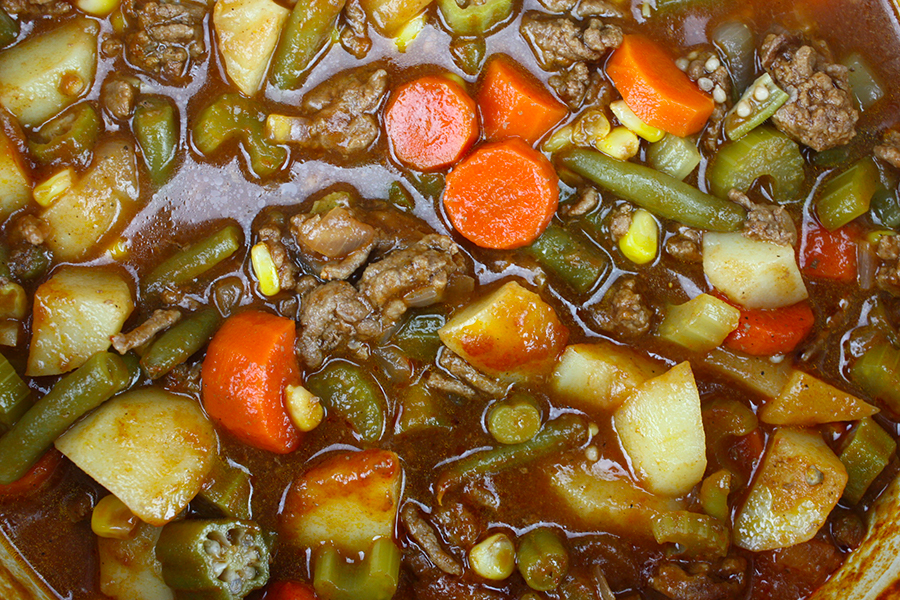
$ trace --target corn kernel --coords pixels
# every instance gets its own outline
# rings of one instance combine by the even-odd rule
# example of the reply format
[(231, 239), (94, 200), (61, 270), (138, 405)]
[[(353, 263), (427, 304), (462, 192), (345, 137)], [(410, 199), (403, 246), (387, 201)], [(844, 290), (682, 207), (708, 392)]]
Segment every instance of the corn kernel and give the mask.
[(572, 144), (572, 135), (575, 128), (570, 124), (562, 127), (553, 132), (542, 145), (541, 149), (545, 152), (554, 153)]
[(302, 386), (288, 385), (285, 390), (285, 405), (291, 422), (300, 430), (306, 432), (311, 431), (320, 424), (324, 417), (324, 410), (318, 398)]
[(619, 241), (619, 247), (621, 251), (628, 259), (637, 264), (645, 264), (655, 259), (658, 251), (659, 226), (653, 216), (647, 211), (639, 208), (634, 214), (628, 232)]
[(661, 129), (651, 126), (642, 121), (628, 106), (624, 100), (619, 100), (610, 104), (610, 108), (620, 123), (634, 133), (650, 142), (656, 142), (660, 140), (664, 137), (666, 132)]
[(572, 135), (572, 140), (576, 145), (585, 147), (590, 146), (598, 148), (603, 141), (610, 133), (611, 129), (611, 125), (605, 113), (602, 109), (589, 109), (582, 114), (576, 122)]
[(26, 292), (22, 286), (13, 282), (8, 282), (0, 286), (0, 319), (7, 319), (22, 320), (26, 316), (28, 302)]
[(65, 168), (35, 186), (33, 190), (33, 196), (35, 201), (43, 207), (47, 207), (68, 190), (72, 187), (74, 179), (74, 172), (72, 168)]
[(277, 114), (269, 114), (266, 119), (265, 126), (265, 135), (271, 141), (277, 143), (283, 143), (300, 142), (309, 138), (309, 133), (308, 120), (303, 117)]
[(882, 237), (896, 235), (896, 233), (890, 230), (877, 230), (869, 232), (866, 236), (866, 239), (869, 243), (877, 245), (880, 241)]
[(508, 536), (502, 533), (498, 533), (489, 537), (476, 545), (469, 551), (469, 561), (475, 573), (486, 579), (493, 580), (502, 580), (507, 578), (513, 573), (515, 566), (515, 546)]
[(267, 296), (272, 296), (278, 293), (281, 289), (278, 274), (269, 250), (265, 243), (261, 242), (251, 248), (251, 262), (254, 273), (259, 283), (259, 288), (262, 293)]
[(128, 25), (127, 20), (120, 6), (119, 8), (114, 11), (109, 17), (110, 23), (114, 32), (120, 35), (124, 33)]
[(425, 24), (425, 13), (423, 13), (408, 22), (400, 31), (394, 39), (396, 45), (399, 52), (404, 53), (410, 45), (416, 38), (423, 29)]
[(113, 494), (109, 494), (100, 500), (94, 508), (92, 513), (91, 522), (92, 531), (99, 537), (119, 539), (126, 539), (130, 537), (139, 520), (122, 501)]
[(76, 0), (76, 6), (82, 11), (90, 15), (98, 17), (104, 17), (108, 15), (118, 8), (120, 4), (120, 0)]
[(640, 147), (640, 142), (637, 135), (630, 130), (624, 127), (616, 127), (596, 146), (599, 151), (613, 158), (620, 160), (627, 160), (637, 155)]
[(119, 261), (123, 260), (128, 257), (130, 250), (130, 245), (127, 239), (119, 239), (112, 244), (111, 244), (107, 251), (107, 255), (114, 260)]

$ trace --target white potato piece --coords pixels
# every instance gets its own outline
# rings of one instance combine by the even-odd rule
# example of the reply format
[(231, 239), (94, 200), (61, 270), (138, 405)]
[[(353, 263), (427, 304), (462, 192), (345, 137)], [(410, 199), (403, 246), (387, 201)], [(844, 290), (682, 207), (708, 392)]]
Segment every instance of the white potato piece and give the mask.
[(136, 210), (139, 190), (137, 164), (134, 148), (130, 143), (122, 140), (114, 140), (102, 144), (96, 149), (93, 163), (83, 177), (40, 214), (41, 218), (49, 225), (50, 233), (46, 242), (58, 259), (70, 261), (81, 259), (91, 252), (98, 253), (100, 242), (113, 236), (123, 229)]
[(776, 425), (809, 426), (844, 421), (854, 421), (871, 416), (878, 412), (878, 408), (851, 394), (845, 392), (807, 373), (795, 369), (791, 373), (779, 396), (766, 402), (759, 411), (759, 419), (765, 423)]
[(156, 388), (145, 388), (126, 393), (109, 401), (77, 423), (56, 441), (55, 446), (81, 469), (114, 494), (141, 520), (152, 525), (161, 526), (175, 518), (198, 493), (210, 472), (217, 452), (217, 438), (213, 427), (196, 402)]
[(258, 91), (263, 80), (283, 26), (290, 11), (270, 0), (217, 0), (213, 10), (213, 21), (218, 41), (218, 45), (227, 74), (245, 95), (252, 96)]
[(848, 478), (844, 466), (815, 430), (781, 428), (773, 435), (744, 504), (739, 510), (734, 520), (733, 535), (735, 545), (751, 551), (767, 551), (794, 545), (811, 540), (826, 521), (829, 514), (841, 497)]
[(647, 381), (638, 387), (614, 414), (614, 424), (622, 445), (639, 480), (653, 493), (671, 496), (680, 496), (690, 491), (702, 478), (707, 465), (705, 435), (701, 414), (700, 399), (690, 364), (683, 362), (661, 375)]
[(399, 457), (393, 452), (377, 449), (370, 449), (359, 452), (339, 452), (330, 456), (298, 477), (291, 486), (286, 497), (280, 523), (280, 533), (293, 544), (308, 548), (312, 548), (328, 543), (349, 554), (367, 551), (373, 541), (379, 538), (391, 538), (398, 512), (402, 472)]
[(131, 290), (122, 273), (100, 267), (63, 266), (38, 288), (34, 296), (32, 336), (26, 372), (30, 376), (39, 376), (61, 374), (79, 367), (94, 353), (107, 350), (111, 346), (110, 337), (120, 332), (123, 325), (134, 309)]
[(0, 53), (0, 103), (24, 125), (33, 127), (39, 125), (87, 93), (92, 88), (97, 66), (97, 40), (100, 24), (86, 18), (78, 18), (50, 31), (34, 36)]
[(155, 554), (155, 546), (162, 528), (149, 525), (145, 523), (139, 523), (131, 537), (125, 540), (97, 537), (100, 568), (99, 584), (101, 592), (107, 596), (116, 600), (174, 600), (174, 592), (165, 583), (162, 576), (162, 567)]
[(16, 145), (0, 127), (0, 223), (14, 212), (25, 206), (31, 198), (31, 179)]
[(569, 406), (590, 413), (615, 410), (639, 384), (664, 372), (663, 367), (625, 346), (603, 341), (597, 343), (571, 345), (566, 348), (552, 374), (550, 382), (554, 393)]
[(807, 298), (808, 294), (797, 264), (794, 248), (748, 238), (739, 232), (727, 233), (706, 232), (703, 241), (703, 267), (705, 275), (713, 286), (733, 301), (748, 309), (768, 309), (791, 305)]

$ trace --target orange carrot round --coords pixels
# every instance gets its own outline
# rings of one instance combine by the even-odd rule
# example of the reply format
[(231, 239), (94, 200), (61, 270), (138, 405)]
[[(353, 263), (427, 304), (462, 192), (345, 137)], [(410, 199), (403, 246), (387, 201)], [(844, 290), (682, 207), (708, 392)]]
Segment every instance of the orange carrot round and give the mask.
[(696, 133), (704, 127), (714, 108), (714, 100), (708, 95), (703, 93), (677, 66), (666, 50), (648, 38), (637, 34), (625, 35), (622, 45), (614, 51), (608, 62), (606, 71), (630, 109), (647, 124), (681, 137)]
[(425, 76), (400, 86), (393, 94), (386, 109), (384, 120), (386, 132), (394, 154), (400, 161), (416, 169), (425, 171), (439, 169), (456, 163), (477, 139), (479, 133), (475, 102), (460, 85), (445, 76)]
[(556, 124), (566, 117), (568, 109), (560, 102), (534, 77), (511, 59), (502, 55), (497, 55), (487, 64), (481, 86), (477, 95), (477, 102), (481, 113), (484, 132), (487, 139), (492, 141), (514, 136), (518, 136), (532, 145)]
[(738, 327), (726, 339), (724, 343), (729, 348), (757, 356), (768, 356), (787, 353), (793, 351), (811, 331), (815, 320), (814, 314), (808, 301), (803, 301), (791, 306), (773, 309), (742, 309)]
[(208, 415), (241, 441), (254, 447), (277, 453), (289, 453), (299, 445), (302, 434), (291, 422), (284, 403), (285, 386), (300, 383), (299, 367), (294, 351), (296, 332), (294, 322), (289, 319), (259, 311), (246, 311), (233, 316), (226, 320), (211, 341), (202, 367), (203, 403)]
[(443, 200), (444, 209), (452, 225), (460, 234), (480, 247), (498, 249), (510, 249), (524, 246), (535, 240), (545, 230), (557, 209), (559, 192), (556, 172), (546, 158), (519, 138), (511, 138), (504, 141), (483, 145), (455, 167), (447, 177)]

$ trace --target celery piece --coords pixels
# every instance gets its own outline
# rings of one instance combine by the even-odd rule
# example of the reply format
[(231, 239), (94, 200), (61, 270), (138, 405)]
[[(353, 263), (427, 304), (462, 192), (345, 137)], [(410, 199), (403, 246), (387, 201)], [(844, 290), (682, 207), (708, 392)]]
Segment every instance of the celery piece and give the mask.
[(873, 194), (870, 204), (870, 209), (873, 215), (883, 226), (894, 229), (900, 226), (900, 198), (896, 189), (890, 189), (882, 187)]
[(730, 533), (722, 521), (708, 515), (680, 510), (658, 514), (652, 521), (652, 531), (657, 543), (674, 543), (686, 555), (696, 557), (720, 558), (727, 554), (730, 543)]
[(385, 428), (386, 401), (383, 392), (374, 378), (357, 365), (344, 361), (336, 361), (330, 363), (322, 370), (307, 379), (307, 389), (320, 398), (325, 406), (339, 414), (349, 422), (364, 441), (373, 442), (381, 438)]
[(473, 36), (482, 37), (508, 18), (513, 12), (513, 0), (483, 0), (479, 2), (469, 2), (462, 5), (455, 0), (438, 0), (438, 6), (441, 17), (452, 34), (459, 36)]
[(799, 194), (805, 181), (804, 160), (797, 143), (781, 132), (769, 127), (757, 127), (741, 138), (726, 145), (717, 153), (707, 172), (710, 189), (714, 195), (724, 199), (732, 188), (745, 193), (759, 177), (770, 176), (774, 198), (779, 201), (787, 201), (795, 199)]
[(830, 181), (823, 187), (816, 205), (816, 213), (819, 220), (826, 229), (832, 231), (846, 224), (869, 211), (871, 200), (880, 185), (878, 169), (873, 159), (869, 158), (864, 158)]
[(592, 289), (609, 267), (609, 260), (600, 249), (589, 242), (581, 239), (560, 225), (551, 224), (540, 237), (527, 248), (526, 252), (536, 259), (540, 265), (558, 277), (576, 293), (583, 294)]
[(19, 24), (17, 20), (12, 19), (6, 11), (0, 8), (0, 47), (4, 47), (10, 45), (17, 39), (19, 32)]
[(839, 456), (847, 471), (848, 479), (843, 496), (849, 503), (858, 504), (865, 492), (874, 480), (889, 463), (897, 448), (897, 443), (885, 430), (872, 419), (868, 417), (859, 421), (850, 433), (844, 447)]
[(651, 167), (678, 180), (683, 180), (701, 163), (701, 155), (694, 140), (687, 138), (682, 138), (668, 133), (662, 140), (649, 145), (647, 152), (647, 161)]
[(740, 316), (740, 310), (708, 294), (702, 294), (678, 306), (670, 306), (658, 330), (659, 337), (695, 352), (706, 352), (721, 345), (727, 336), (738, 327)]
[(0, 353), (0, 424), (10, 428), (27, 410), (29, 405), (27, 401), (31, 391), (6, 358)]
[(339, 15), (345, 4), (345, 0), (325, 0), (314, 2), (297, 2), (294, 7), (282, 31), (280, 39), (272, 58), (270, 81), (278, 88), (284, 90), (293, 89), (301, 85), (307, 72), (325, 45), (330, 43), (331, 35)]
[(733, 100), (737, 101), (743, 90), (747, 89), (753, 80), (756, 61), (756, 39), (752, 28), (740, 21), (727, 21), (716, 27), (712, 34), (713, 43), (720, 53), (732, 80)]
[(389, 538), (376, 539), (362, 561), (357, 564), (347, 564), (334, 548), (326, 545), (316, 552), (313, 577), (313, 584), (317, 598), (324, 600), (391, 600), (399, 584), (400, 568), (402, 555), (400, 550)]
[(410, 358), (424, 362), (432, 362), (437, 354), (441, 344), (438, 331), (446, 322), (446, 316), (440, 313), (429, 312), (412, 314), (394, 335), (392, 341)]
[(729, 139), (734, 140), (739, 139), (769, 119), (782, 106), (790, 99), (790, 95), (783, 91), (775, 83), (767, 72), (749, 86), (741, 98), (726, 116), (724, 123), (724, 130)]
[(855, 52), (847, 56), (840, 62), (849, 69), (849, 83), (854, 96), (861, 110), (867, 110), (885, 95), (884, 87), (871, 65), (859, 53)]
[(900, 371), (900, 352), (887, 343), (883, 342), (874, 345), (861, 356), (852, 366), (850, 370), (850, 377), (852, 381), (866, 392), (871, 398), (883, 401), (895, 413), (900, 414), (900, 387), (896, 384)]
[(439, 399), (420, 382), (405, 389), (400, 398), (400, 412), (395, 425), (395, 433), (400, 434), (410, 433), (425, 429), (440, 428), (449, 430), (451, 426)]

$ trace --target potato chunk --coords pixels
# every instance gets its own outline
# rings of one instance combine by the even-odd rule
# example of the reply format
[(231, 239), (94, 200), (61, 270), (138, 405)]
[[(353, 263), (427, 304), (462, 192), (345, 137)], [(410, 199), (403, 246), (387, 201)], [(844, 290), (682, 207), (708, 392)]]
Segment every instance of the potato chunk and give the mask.
[(106, 596), (118, 600), (174, 600), (174, 593), (165, 583), (162, 577), (162, 567), (155, 553), (155, 547), (162, 528), (139, 523), (133, 535), (125, 540), (97, 537), (100, 566), (100, 589)]
[(793, 247), (748, 238), (739, 232), (729, 233), (708, 233), (703, 238), (703, 265), (704, 273), (715, 288), (725, 294), (728, 298), (746, 308), (753, 309), (759, 308), (766, 309), (792, 305), (808, 297), (807, 291), (798, 267)]
[(426, 9), (432, 0), (360, 0), (360, 5), (379, 32), (389, 37), (397, 36), (404, 26)]
[(155, 388), (145, 388), (124, 394), (106, 403), (77, 423), (56, 441), (56, 447), (80, 468), (115, 495), (141, 520), (152, 525), (160, 526), (174, 519), (198, 493), (209, 474), (216, 456), (217, 440), (213, 427), (196, 402)]
[(100, 267), (85, 267), (65, 266), (54, 272), (50, 279), (38, 287), (34, 298), (32, 336), (26, 372), (30, 376), (39, 376), (61, 374), (79, 367), (96, 352), (107, 350), (111, 346), (110, 337), (118, 333), (134, 308), (131, 291), (123, 275)]
[(790, 546), (810, 540), (822, 526), (840, 498), (848, 479), (844, 466), (825, 443), (819, 434), (813, 430), (792, 429), (782, 428), (774, 433), (745, 502), (736, 515), (733, 528), (734, 544), (751, 551), (764, 551)]
[(648, 489), (654, 493), (675, 496), (686, 494), (701, 480), (706, 467), (706, 448), (699, 395), (690, 365), (684, 361), (663, 374), (641, 384), (614, 414), (614, 423), (623, 447), (630, 459), (635, 473)]
[(759, 417), (763, 422), (776, 425), (809, 426), (842, 421), (853, 421), (868, 417), (878, 412), (877, 408), (861, 399), (845, 392), (803, 371), (793, 370), (781, 393), (775, 398), (766, 402), (759, 412)]
[(329, 542), (346, 553), (365, 552), (376, 538), (388, 538), (392, 536), (398, 511), (402, 470), (398, 456), (390, 451), (371, 449), (358, 452), (337, 452), (307, 471), (294, 481), (287, 494), (280, 524), (280, 531), (289, 541), (299, 546), (312, 548)]
[(265, 75), (284, 23), (287, 19), (290, 11), (270, 0), (217, 0), (213, 10), (213, 21), (218, 41), (218, 46), (221, 53), (227, 74), (245, 95), (252, 96), (257, 92)]
[(7, 133), (0, 129), (0, 222), (6, 219), (9, 215), (25, 206), (31, 198), (31, 180), (18, 149)]
[(510, 380), (520, 380), (549, 372), (568, 340), (568, 331), (558, 318), (554, 310), (535, 293), (524, 288), (516, 282), (509, 282), (488, 295), (477, 300), (452, 317), (439, 331), (441, 342), (481, 371)]
[(567, 347), (551, 376), (551, 385), (555, 394), (570, 406), (589, 412), (615, 410), (639, 384), (662, 373), (665, 369), (627, 347), (604, 341), (590, 344), (575, 344)]

